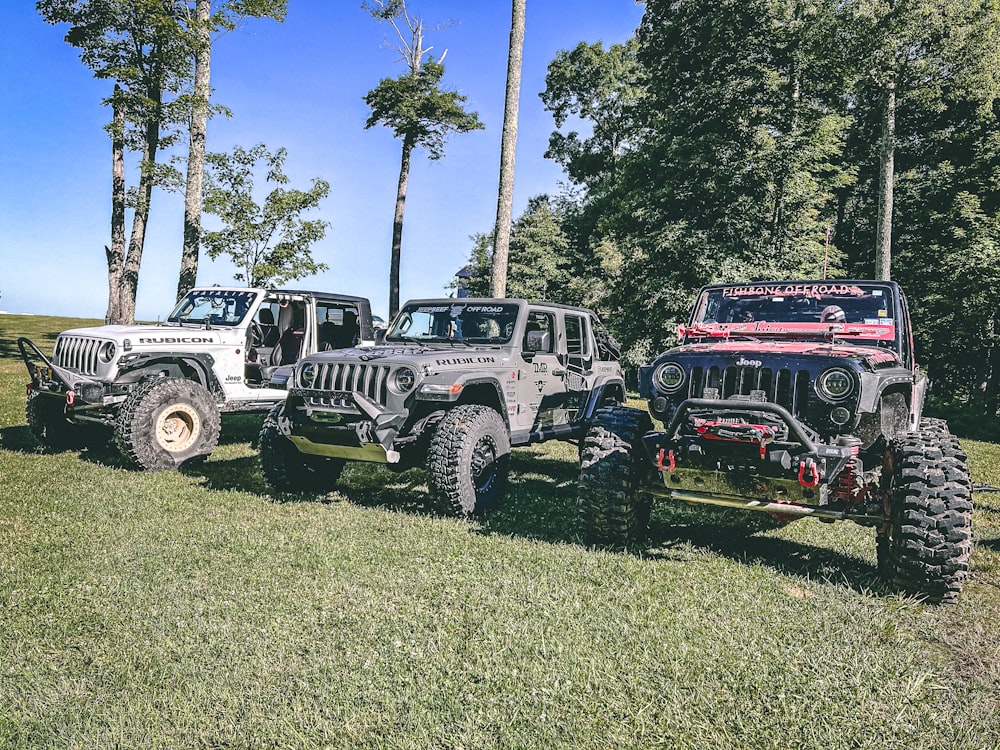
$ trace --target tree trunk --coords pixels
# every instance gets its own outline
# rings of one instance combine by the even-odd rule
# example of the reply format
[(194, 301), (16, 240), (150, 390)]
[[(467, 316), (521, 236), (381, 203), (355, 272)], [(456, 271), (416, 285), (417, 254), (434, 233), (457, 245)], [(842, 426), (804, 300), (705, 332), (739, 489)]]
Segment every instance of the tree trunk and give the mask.
[(512, 0), (512, 19), (510, 37), (503, 127), (502, 132), (498, 204), (494, 236), (494, 249), (492, 269), (492, 294), (496, 297), (505, 297), (506, 293), (509, 247), (512, 224), (512, 211), (518, 119), (519, 97), (525, 29), (526, 0)]
[(105, 319), (107, 324), (117, 324), (122, 322), (120, 289), (125, 251), (126, 189), (124, 171), (124, 140), (125, 120), (124, 107), (120, 101), (121, 88), (116, 85), (113, 101), (112, 146), (112, 203), (111, 226), (111, 246), (105, 247), (108, 269), (109, 291), (108, 306)]
[(211, 0), (196, 0), (196, 17), (198, 44), (195, 62), (194, 96), (189, 133), (189, 151), (187, 167), (182, 255), (177, 290), (177, 300), (181, 298), (196, 285), (199, 259), (199, 243), (201, 226), (202, 190), (206, 145), (206, 136), (210, 90), (211, 45), (210, 26)]
[(407, 135), (403, 138), (401, 163), (394, 216), (393, 227), (389, 287), (389, 318), (393, 318), (399, 310), (400, 302), (400, 270), (402, 235), (406, 194), (412, 154), (415, 145), (411, 136)]
[(896, 109), (896, 97), (894, 83), (890, 82), (887, 87), (883, 120), (883, 129), (880, 155), (878, 225), (876, 230), (875, 267), (876, 279), (889, 280), (891, 276), (891, 248), (893, 208), (895, 127)]
[(132, 229), (127, 256), (124, 263), (120, 287), (121, 304), (120, 315), (123, 323), (130, 324), (135, 323), (135, 310), (139, 273), (144, 247), (145, 233), (148, 220), (154, 179), (153, 166), (156, 162), (159, 139), (160, 126), (158, 115), (162, 92), (158, 89), (149, 93), (154, 103), (152, 110), (157, 115), (151, 115), (147, 122), (137, 201), (133, 217)]

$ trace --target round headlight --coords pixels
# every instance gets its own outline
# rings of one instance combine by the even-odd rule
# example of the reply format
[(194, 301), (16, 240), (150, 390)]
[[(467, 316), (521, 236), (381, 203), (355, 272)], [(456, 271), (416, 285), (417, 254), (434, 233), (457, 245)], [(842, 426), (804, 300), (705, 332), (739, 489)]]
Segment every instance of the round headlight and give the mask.
[(840, 368), (832, 368), (822, 373), (817, 382), (817, 388), (820, 395), (829, 400), (838, 401), (847, 397), (854, 391), (854, 379), (848, 371)]
[(109, 363), (114, 359), (116, 352), (116, 347), (115, 343), (110, 341), (102, 344), (99, 349), (98, 355), (102, 362)]
[(393, 384), (395, 389), (401, 393), (406, 393), (413, 388), (416, 380), (416, 375), (415, 371), (408, 367), (401, 367), (394, 372), (393, 377)]
[(653, 377), (654, 383), (660, 390), (670, 393), (679, 389), (684, 382), (685, 378), (685, 373), (683, 369), (675, 363), (669, 362), (659, 366), (654, 373)]
[(315, 365), (311, 362), (305, 362), (300, 366), (298, 374), (298, 381), (300, 385), (307, 388), (312, 387), (316, 374)]

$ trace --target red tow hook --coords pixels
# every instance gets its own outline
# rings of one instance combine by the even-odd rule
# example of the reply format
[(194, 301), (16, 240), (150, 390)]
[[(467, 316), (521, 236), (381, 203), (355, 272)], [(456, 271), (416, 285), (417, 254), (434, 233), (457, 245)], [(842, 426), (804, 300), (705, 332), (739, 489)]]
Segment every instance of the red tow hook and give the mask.
[[(800, 462), (800, 466), (798, 474), (798, 481), (801, 486), (806, 487), (815, 487), (819, 482), (819, 474), (817, 466), (813, 460), (809, 460)], [(809, 479), (804, 478), (807, 468), (807, 464), (811, 473)]]
[[(673, 449), (671, 449), (668, 454), (662, 447), (659, 451), (657, 461), (657, 469), (662, 472), (666, 470), (673, 472), (676, 467), (676, 463)], [(668, 458), (669, 463), (665, 466), (664, 463), (665, 454)]]
[(72, 407), (74, 405), (75, 397), (75, 392), (69, 389), (66, 393), (66, 402), (68, 407)]

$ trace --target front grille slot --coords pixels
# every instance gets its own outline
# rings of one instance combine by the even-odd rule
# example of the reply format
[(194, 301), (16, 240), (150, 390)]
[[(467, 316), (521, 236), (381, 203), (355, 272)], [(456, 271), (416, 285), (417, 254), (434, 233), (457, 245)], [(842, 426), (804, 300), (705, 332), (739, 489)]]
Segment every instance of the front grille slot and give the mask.
[[(317, 390), (338, 393), (359, 392), (382, 406), (386, 405), (388, 398), (388, 377), (390, 369), (389, 365), (377, 365), (361, 363), (323, 362), (317, 364), (317, 371), (313, 386)], [(338, 396), (310, 397), (307, 402), (315, 406), (344, 406), (345, 399)]]
[(773, 369), (764, 367), (717, 366), (692, 368), (688, 392), (689, 398), (709, 398), (728, 399), (734, 396), (763, 396), (764, 400), (780, 405), (797, 417), (805, 416), (810, 378), (808, 370)]
[(59, 336), (54, 354), (54, 363), (61, 367), (87, 375), (95, 377), (98, 373), (98, 352), (103, 340), (86, 337), (74, 336)]

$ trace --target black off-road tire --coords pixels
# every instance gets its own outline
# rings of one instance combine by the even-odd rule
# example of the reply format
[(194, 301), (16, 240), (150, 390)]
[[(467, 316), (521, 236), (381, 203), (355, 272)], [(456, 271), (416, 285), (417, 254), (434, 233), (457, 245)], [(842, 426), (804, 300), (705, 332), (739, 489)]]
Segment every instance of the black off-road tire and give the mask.
[(289, 439), (280, 431), (278, 422), (283, 412), (284, 404), (277, 404), (268, 414), (259, 433), (258, 446), (260, 468), (266, 482), (274, 489), (281, 492), (326, 492), (334, 488), (346, 464), (345, 460), (308, 455), (299, 452)]
[(450, 410), (437, 426), (430, 441), (427, 457), (431, 494), (437, 510), (464, 517), (496, 507), (502, 500), (507, 490), (510, 462), (510, 438), (503, 418), (495, 409), (480, 405), (461, 405)]
[(965, 454), (958, 441), (940, 420), (922, 420), (918, 431), (906, 435), (891, 447), (886, 462), (885, 488), (890, 494), (889, 522), (877, 540), (878, 567), (881, 574), (893, 587), (905, 593), (923, 598), (930, 603), (954, 603), (968, 574), (972, 547), (972, 484)]
[(616, 548), (630, 548), (642, 542), (647, 534), (651, 507), (650, 499), (639, 495), (638, 488), (652, 473), (641, 447), (641, 437), (653, 428), (651, 420), (646, 411), (620, 406), (611, 406), (597, 410), (584, 438), (578, 483), (579, 511), (583, 534), (587, 543)]
[(47, 450), (58, 451), (80, 447), (81, 439), (79, 427), (69, 422), (65, 417), (64, 400), (35, 392), (28, 394), (25, 410), (27, 424), (36, 438)]
[(216, 400), (208, 390), (198, 383), (182, 378), (155, 378), (143, 382), (132, 392), (121, 406), (115, 426), (115, 443), (121, 453), (136, 467), (146, 470), (161, 470), (172, 469), (187, 463), (205, 459), (217, 445), (221, 429), (221, 416)]

